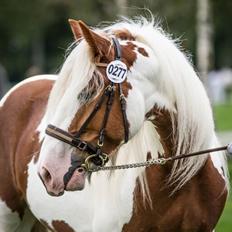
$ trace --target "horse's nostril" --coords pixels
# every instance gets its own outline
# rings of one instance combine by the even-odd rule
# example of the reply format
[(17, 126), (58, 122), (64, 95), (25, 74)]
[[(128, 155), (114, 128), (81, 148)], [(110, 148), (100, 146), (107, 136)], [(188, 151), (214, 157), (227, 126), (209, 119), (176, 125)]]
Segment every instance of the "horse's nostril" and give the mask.
[(84, 168), (80, 167), (82, 168), (78, 168), (77, 170), (79, 173), (83, 173), (84, 172)]
[(42, 171), (41, 175), (45, 182), (50, 182), (52, 178), (52, 177), (49, 171), (44, 167), (42, 167)]

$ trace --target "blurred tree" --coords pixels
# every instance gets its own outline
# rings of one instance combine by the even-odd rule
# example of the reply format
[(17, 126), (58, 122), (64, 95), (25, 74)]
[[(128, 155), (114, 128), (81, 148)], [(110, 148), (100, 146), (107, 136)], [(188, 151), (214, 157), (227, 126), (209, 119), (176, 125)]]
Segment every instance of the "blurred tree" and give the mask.
[(197, 13), (196, 11), (197, 19), (197, 31), (196, 29), (197, 35), (197, 65), (200, 75), (201, 78), (204, 84), (208, 83), (207, 82), (208, 73), (209, 71), (212, 66), (213, 52), (214, 54), (213, 47), (213, 25), (212, 18), (211, 5), (211, 1), (209, 0), (197, 0)]
[(116, 0), (116, 4), (118, 9), (118, 13), (119, 15), (123, 15), (126, 16), (127, 14), (127, 3), (128, 5), (127, 0)]
[[(101, 0), (36, 0), (32, 1), (28, 0), (21, 0), (20, 2), (15, 0), (1, 0), (0, 5), (0, 29), (1, 33), (0, 40), (0, 62), (6, 67), (11, 81), (19, 81), (23, 79), (28, 68), (36, 66), (42, 72), (55, 72), (63, 62), (63, 56), (66, 49), (73, 39), (67, 20), (68, 18), (81, 19), (91, 26), (96, 26), (102, 21), (111, 21), (116, 19), (118, 14), (125, 14), (125, 12), (119, 12), (119, 5), (123, 7), (124, 3), (129, 8), (120, 8), (125, 10), (128, 16), (141, 14), (149, 16), (146, 10), (143, 10), (144, 6), (150, 9), (157, 18), (161, 20), (163, 25), (166, 30), (182, 40), (182, 46), (193, 53), (193, 61), (195, 61), (195, 46), (196, 42), (195, 23), (196, 1), (184, 0), (117, 0), (113, 1)], [(215, 66), (218, 68), (225, 66), (232, 66), (230, 57), (231, 51), (231, 41), (232, 33), (230, 27), (224, 22), (229, 22), (232, 14), (231, 0), (212, 0), (212, 7), (215, 25)]]
[(212, 6), (214, 18), (214, 41), (215, 57), (215, 61), (214, 66), (217, 70), (223, 67), (228, 67), (232, 68), (232, 61), (231, 57), (232, 51), (232, 28), (230, 22), (231, 22), (232, 12), (232, 1), (228, 0), (212, 0)]

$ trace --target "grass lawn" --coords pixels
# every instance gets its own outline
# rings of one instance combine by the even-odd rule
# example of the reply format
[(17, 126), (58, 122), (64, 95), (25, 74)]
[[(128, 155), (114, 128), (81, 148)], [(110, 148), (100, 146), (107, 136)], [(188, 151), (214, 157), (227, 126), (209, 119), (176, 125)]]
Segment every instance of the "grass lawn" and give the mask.
[[(227, 202), (223, 213), (216, 228), (216, 232), (231, 232), (232, 230), (232, 194), (230, 194), (230, 197), (229, 197)], [(232, 160), (230, 160), (229, 164), (229, 168), (230, 176), (232, 177)], [(232, 187), (232, 179), (231, 177), (230, 180), (230, 184)]]
[(232, 132), (232, 104), (226, 104), (224, 105), (218, 105), (213, 107), (214, 116), (215, 120), (216, 128), (217, 130), (222, 131), (231, 130)]
[[(215, 123), (216, 123), (216, 129), (219, 131), (232, 131), (232, 104), (229, 104), (225, 105), (221, 105), (215, 106), (213, 107)], [(231, 232), (232, 230), (232, 193), (231, 193), (226, 204), (224, 211), (222, 215), (216, 228), (216, 232)], [(230, 185), (232, 190), (232, 159), (228, 162), (229, 168), (229, 172), (231, 177), (230, 180)]]
[[(216, 125), (216, 129), (219, 131), (232, 131), (232, 104), (224, 104), (226, 105), (222, 105), (214, 106), (213, 108), (215, 121)], [(216, 232), (231, 232), (232, 230), (232, 194), (230, 194), (223, 213), (216, 228)], [(228, 163), (229, 165), (230, 180), (231, 190), (232, 188), (232, 161), (231, 159)]]

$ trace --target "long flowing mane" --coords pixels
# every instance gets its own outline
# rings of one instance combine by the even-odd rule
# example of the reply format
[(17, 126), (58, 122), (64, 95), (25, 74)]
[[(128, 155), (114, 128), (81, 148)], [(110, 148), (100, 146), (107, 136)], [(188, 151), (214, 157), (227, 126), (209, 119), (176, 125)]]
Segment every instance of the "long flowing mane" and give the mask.
[[(158, 60), (159, 71), (151, 80), (156, 87), (157, 91), (157, 103), (158, 107), (166, 109), (170, 112), (173, 128), (173, 134), (171, 135), (175, 140), (176, 148), (176, 155), (208, 148), (216, 143), (212, 113), (209, 101), (203, 86), (198, 77), (191, 64), (173, 40), (163, 32), (163, 30), (154, 24), (154, 20), (148, 21), (142, 17), (134, 21), (124, 20), (102, 29), (108, 33), (114, 30), (125, 28), (132, 34), (136, 41), (142, 43), (151, 48), (156, 58), (154, 66)], [(60, 72), (50, 95), (46, 113), (38, 129), (42, 140), (45, 128), (48, 123), (55, 123), (63, 120), (61, 127), (66, 130), (72, 119), (80, 106), (80, 102), (77, 99), (78, 94), (87, 86), (90, 80), (95, 78), (99, 91), (102, 89), (102, 83), (96, 70), (96, 66), (90, 56), (88, 45), (83, 39), (71, 52), (67, 58)], [(126, 144), (122, 146), (117, 153), (116, 164), (121, 164), (146, 161), (147, 157), (147, 151), (150, 151), (153, 158), (157, 158), (158, 153), (163, 153), (163, 150), (158, 133), (152, 123), (147, 121), (136, 135)], [(169, 181), (171, 183), (178, 183), (176, 190), (181, 187), (194, 176), (205, 163), (207, 156), (195, 157), (179, 161), (175, 161)], [(143, 192), (146, 193), (146, 178), (144, 174), (144, 169), (140, 168), (129, 172), (134, 172), (139, 176)], [(119, 172), (110, 177), (112, 182), (118, 182), (123, 174)]]
[[(42, 140), (44, 136), (45, 129), (47, 124), (52, 122), (55, 123), (58, 121), (63, 120), (63, 129), (67, 129), (71, 120), (74, 116), (81, 104), (81, 101), (78, 101), (78, 96), (85, 87), (87, 86), (91, 79), (94, 81), (95, 88), (99, 89), (98, 93), (103, 87), (103, 81), (100, 72), (97, 71), (95, 65), (90, 58), (89, 52), (90, 54), (89, 48), (84, 40), (75, 43), (70, 46), (75, 48), (70, 52), (70, 48), (68, 48), (67, 53), (71, 52), (67, 57), (67, 58), (60, 72), (49, 97), (47, 108), (44, 116), (37, 130), (40, 131), (40, 139)], [(85, 96), (86, 98), (89, 96)]]

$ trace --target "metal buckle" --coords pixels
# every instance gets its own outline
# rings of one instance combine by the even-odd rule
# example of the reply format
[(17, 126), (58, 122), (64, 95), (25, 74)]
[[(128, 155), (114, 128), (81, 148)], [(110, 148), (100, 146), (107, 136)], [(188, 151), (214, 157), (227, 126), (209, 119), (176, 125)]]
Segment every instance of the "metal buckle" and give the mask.
[(98, 139), (97, 145), (100, 147), (102, 147), (104, 145), (103, 141), (99, 141)]
[(82, 151), (85, 151), (88, 145), (87, 142), (83, 141), (80, 141), (78, 145), (77, 146), (78, 149)]

